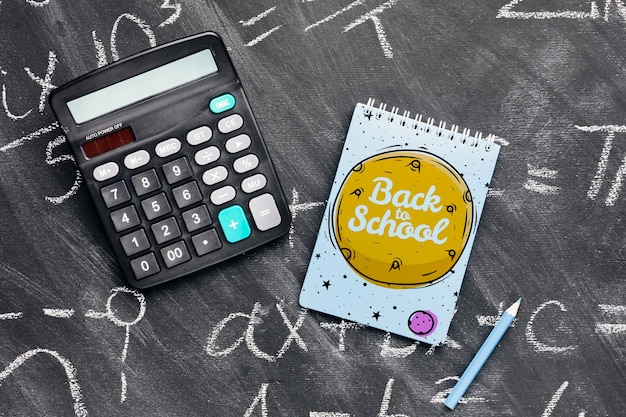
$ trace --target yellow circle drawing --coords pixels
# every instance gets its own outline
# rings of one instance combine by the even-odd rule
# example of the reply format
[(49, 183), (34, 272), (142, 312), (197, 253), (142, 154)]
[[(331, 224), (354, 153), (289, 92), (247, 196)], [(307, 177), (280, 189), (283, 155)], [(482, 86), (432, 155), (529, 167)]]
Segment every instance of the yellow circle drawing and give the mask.
[(420, 151), (392, 151), (368, 158), (355, 166), (344, 180), (333, 208), (332, 228), (336, 240), (345, 260), (362, 277), (369, 282), (386, 287), (397, 288), (411, 288), (429, 284), (445, 276), (457, 262), (467, 243), (471, 231), (474, 213), (471, 193), (465, 181), (453, 167), (435, 155)]

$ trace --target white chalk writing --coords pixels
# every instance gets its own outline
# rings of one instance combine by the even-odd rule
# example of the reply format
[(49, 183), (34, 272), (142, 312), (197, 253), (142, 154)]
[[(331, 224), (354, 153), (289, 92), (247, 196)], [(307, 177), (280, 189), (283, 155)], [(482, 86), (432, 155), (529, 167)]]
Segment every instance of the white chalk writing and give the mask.
[[(135, 290), (124, 287), (116, 287), (111, 290), (111, 294), (106, 303), (106, 312), (97, 312), (90, 310), (84, 315), (87, 317), (101, 319), (108, 319), (116, 325), (125, 328), (125, 338), (121, 356), (122, 363), (125, 364), (128, 352), (130, 333), (130, 327), (137, 324), (141, 320), (145, 314), (146, 306), (145, 296), (141, 293)], [(135, 298), (139, 305), (137, 316), (131, 321), (126, 321), (119, 318), (112, 307), (112, 300), (121, 293), (131, 294)], [(120, 402), (126, 401), (127, 385), (125, 371), (121, 370), (121, 389)]]
[(158, 27), (161, 28), (167, 25), (170, 25), (177, 21), (181, 14), (182, 10), (182, 5), (179, 3), (174, 4), (170, 4), (170, 0), (164, 0), (162, 5), (159, 8), (167, 10), (169, 9), (174, 10), (173, 14), (161, 23)]
[[(440, 391), (431, 398), (430, 403), (443, 404), (446, 398), (453, 388), (451, 385), (450, 387)], [(479, 403), (484, 403), (488, 400), (482, 397), (468, 396), (463, 396), (458, 402), (462, 404)], [(440, 379), (434, 383), (437, 385), (439, 385), (449, 381), (457, 381), (461, 378), (458, 376), (451, 376)]]
[(75, 312), (73, 309), (57, 309), (45, 308), (44, 307), (43, 312), (44, 315), (56, 318), (69, 318), (73, 316)]
[[(552, 195), (560, 193), (561, 188), (557, 186), (538, 181), (530, 177), (524, 185), (524, 188), (530, 191), (545, 195)], [(539, 168), (532, 165), (528, 164), (528, 173), (531, 177), (554, 180), (558, 174), (558, 170), (553, 170), (546, 168)]]
[[(261, 21), (265, 18), (271, 14), (276, 10), (276, 5), (267, 9), (255, 16), (247, 20), (240, 20), (239, 23), (245, 27), (252, 26)], [(258, 36), (254, 39), (245, 45), (249, 47), (256, 45), (265, 39), (273, 33), (282, 27), (282, 25), (278, 25), (265, 32)]]
[(369, 20), (373, 23), (376, 31), (379, 43), (383, 51), (385, 57), (390, 59), (393, 58), (393, 50), (389, 42), (388, 42), (384, 27), (378, 15), (391, 7), (399, 1), (397, 0), (389, 0), (376, 8), (366, 13), (350, 24), (343, 28), (343, 32), (347, 32)]
[[(380, 47), (383, 51), (384, 56), (389, 59), (393, 58), (393, 49), (387, 38), (385, 30), (379, 15), (384, 11), (390, 8), (396, 4), (399, 0), (390, 0), (362, 15), (354, 21), (343, 28), (344, 33), (350, 31), (368, 21), (371, 21), (374, 25)], [(355, 0), (354, 2), (306, 27), (304, 30), (306, 32), (321, 25), (329, 22), (353, 8), (363, 4), (365, 0)]]
[(40, 77), (34, 74), (28, 67), (24, 67), (24, 69), (31, 79), (37, 83), (41, 88), (40, 99), (38, 109), (41, 114), (43, 113), (47, 99), (51, 91), (57, 87), (51, 83), (51, 79), (57, 64), (58, 60), (54, 52), (50, 51), (48, 54), (48, 64), (47, 68), (46, 73), (43, 78)]
[(520, 19), (527, 20), (567, 19), (576, 20), (597, 20), (601, 19), (608, 21), (613, 9), (613, 3), (617, 14), (620, 18), (626, 20), (626, 7), (622, 0), (606, 0), (603, 11), (605, 15), (602, 15), (596, 1), (591, 1), (588, 11), (576, 11), (570, 10), (548, 11), (544, 10), (536, 11), (529, 11), (521, 12), (513, 9), (524, 1), (522, 0), (513, 0), (508, 3), (499, 9), (496, 18)]
[[(281, 304), (277, 302), (276, 307), (283, 319), (283, 322), (290, 332), (275, 355), (271, 355), (261, 350), (256, 343), (255, 338), (255, 329), (262, 321), (260, 316), (266, 316), (270, 311), (262, 307), (260, 303), (255, 303), (252, 312), (249, 314), (239, 312), (231, 314), (219, 322), (213, 329), (206, 345), (205, 352), (212, 356), (220, 357), (230, 355), (244, 340), (248, 349), (258, 358), (263, 359), (269, 362), (274, 362), (284, 356), (294, 341), (304, 351), (308, 350), (306, 344), (298, 333), (299, 329), (302, 325), (306, 316), (306, 310), (301, 310), (294, 326), (291, 322), (284, 311)], [(217, 345), (217, 341), (220, 334), (231, 321), (238, 318), (243, 318), (248, 320), (248, 324), (244, 334), (240, 337), (227, 348), (221, 350)]]
[[(584, 132), (594, 133), (597, 132), (606, 133), (606, 135), (595, 175), (587, 194), (588, 198), (594, 200), (596, 199), (604, 182), (609, 158), (613, 147), (613, 143), (616, 133), (622, 133), (626, 132), (626, 125), (604, 125), (602, 126), (574, 126), (578, 129)], [(605, 206), (613, 206), (618, 198), (622, 188), (624, 179), (626, 175), (626, 156), (624, 156), (621, 164), (614, 178), (605, 201)]]
[(261, 385), (261, 386), (257, 395), (253, 400), (251, 404), (244, 414), (244, 417), (250, 417), (254, 414), (252, 414), (260, 402), (261, 406), (261, 417), (267, 417), (268, 415), (267, 400), (266, 400), (268, 388), (269, 384), (265, 383)]
[(294, 241), (293, 236), (295, 232), (295, 221), (299, 213), (302, 212), (308, 211), (316, 207), (324, 206), (326, 202), (324, 201), (304, 203), (300, 203), (299, 199), (299, 195), (295, 188), (293, 188), (292, 193), (292, 200), (289, 206), (291, 214), (291, 224), (289, 232), (289, 244), (292, 249), (294, 246)]
[(343, 320), (339, 323), (321, 322), (319, 327), (329, 330), (339, 332), (339, 336), (338, 351), (345, 351), (345, 341), (346, 331), (351, 329), (356, 330), (364, 327), (364, 325), (357, 323), (351, 322), (347, 322)]
[(77, 417), (86, 417), (88, 413), (83, 401), (81, 389), (76, 376), (76, 370), (71, 362), (57, 352), (52, 350), (39, 348), (37, 349), (30, 350), (20, 355), (7, 366), (0, 374), (0, 384), (12, 374), (21, 366), (30, 359), (40, 354), (45, 354), (49, 355), (58, 361), (62, 366), (67, 378), (71, 396), (74, 402), (73, 405), (74, 412)]
[[(596, 326), (596, 331), (599, 333), (609, 335), (617, 334), (626, 333), (626, 324), (622, 323), (597, 323)], [(615, 305), (601, 304), (597, 307), (606, 315), (621, 315), (626, 317), (626, 306), (622, 305)]]
[(550, 300), (541, 304), (531, 315), (526, 328), (526, 338), (528, 342), (537, 352), (565, 353), (573, 351), (577, 347), (573, 346), (552, 346), (539, 341), (536, 336), (534, 329), (534, 323), (538, 315), (546, 308), (553, 305), (558, 306), (561, 312), (567, 312), (567, 310), (563, 304), (563, 303), (557, 300)]
[[(58, 136), (48, 143), (46, 150), (46, 163), (53, 166), (65, 161), (69, 161), (75, 165), (75, 159), (73, 155), (69, 154), (64, 154), (57, 157), (53, 157), (52, 153), (55, 148), (63, 144), (67, 141), (65, 136)], [(68, 191), (64, 194), (60, 196), (46, 196), (45, 199), (53, 204), (57, 205), (62, 203), (72, 196), (76, 194), (82, 182), (82, 176), (78, 168), (76, 168), (74, 182)]]

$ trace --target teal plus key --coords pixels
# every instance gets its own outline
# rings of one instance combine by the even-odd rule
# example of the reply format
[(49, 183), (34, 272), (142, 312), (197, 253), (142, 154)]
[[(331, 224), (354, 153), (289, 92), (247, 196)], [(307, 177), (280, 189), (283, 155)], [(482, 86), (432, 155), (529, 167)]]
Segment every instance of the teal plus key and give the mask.
[(231, 243), (235, 243), (249, 237), (251, 233), (251, 229), (242, 207), (238, 205), (234, 205), (219, 212), (218, 219), (227, 241)]

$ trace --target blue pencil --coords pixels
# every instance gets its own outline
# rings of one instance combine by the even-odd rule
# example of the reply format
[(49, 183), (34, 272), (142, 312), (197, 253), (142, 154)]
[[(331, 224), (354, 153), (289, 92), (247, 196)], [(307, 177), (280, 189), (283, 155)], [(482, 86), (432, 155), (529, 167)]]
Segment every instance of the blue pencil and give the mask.
[(447, 397), (444, 403), (449, 409), (454, 409), (463, 395), (479, 372), (484, 364), (508, 329), (516, 316), (521, 302), (521, 297), (504, 312), (499, 320), (470, 363), (453, 389)]

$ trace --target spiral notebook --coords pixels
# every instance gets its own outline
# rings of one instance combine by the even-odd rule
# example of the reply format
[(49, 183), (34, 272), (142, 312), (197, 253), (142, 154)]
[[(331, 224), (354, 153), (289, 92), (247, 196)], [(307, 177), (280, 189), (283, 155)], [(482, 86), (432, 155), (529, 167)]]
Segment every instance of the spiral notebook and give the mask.
[(452, 318), (500, 148), (492, 134), (486, 137), (439, 122), (419, 116), (411, 117), (409, 112), (377, 105), (370, 99), (367, 104), (358, 103), (355, 108), (300, 296), (300, 304), (304, 307), (434, 345), (441, 344), (445, 341)]

